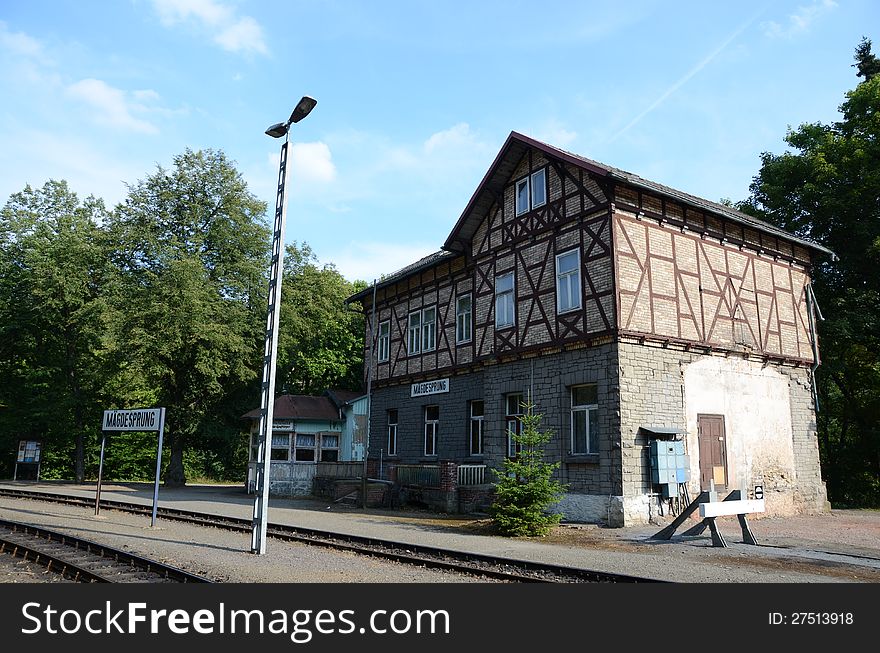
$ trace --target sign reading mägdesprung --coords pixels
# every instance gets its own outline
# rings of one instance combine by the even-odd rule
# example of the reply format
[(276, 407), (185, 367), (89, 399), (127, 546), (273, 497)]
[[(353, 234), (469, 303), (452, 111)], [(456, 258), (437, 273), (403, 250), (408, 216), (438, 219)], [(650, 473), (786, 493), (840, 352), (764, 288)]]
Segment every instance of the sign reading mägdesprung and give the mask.
[(415, 397), (449, 392), (449, 379), (447, 378), (411, 384), (411, 397)]
[(161, 424), (161, 408), (153, 408), (151, 409), (113, 410), (105, 410), (103, 415), (102, 430), (107, 431), (159, 431)]

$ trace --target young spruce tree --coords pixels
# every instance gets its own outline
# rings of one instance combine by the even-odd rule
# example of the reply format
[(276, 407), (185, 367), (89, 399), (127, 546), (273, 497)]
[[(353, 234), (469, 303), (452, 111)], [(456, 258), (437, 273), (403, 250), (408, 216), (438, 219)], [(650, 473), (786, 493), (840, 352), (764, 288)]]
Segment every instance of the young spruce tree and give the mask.
[(496, 498), (490, 510), (493, 520), (501, 534), (508, 536), (545, 536), (559, 521), (562, 514), (549, 512), (549, 507), (561, 498), (567, 486), (552, 478), (554, 471), (559, 467), (559, 463), (549, 463), (544, 460), (544, 445), (552, 438), (552, 432), (539, 430), (542, 415), (534, 412), (534, 404), (526, 401), (523, 405), (525, 413), (522, 417), (522, 430), (521, 434), (511, 433), (511, 437), (520, 450), (515, 458), (505, 458), (501, 469), (496, 471), (498, 479), (495, 484)]

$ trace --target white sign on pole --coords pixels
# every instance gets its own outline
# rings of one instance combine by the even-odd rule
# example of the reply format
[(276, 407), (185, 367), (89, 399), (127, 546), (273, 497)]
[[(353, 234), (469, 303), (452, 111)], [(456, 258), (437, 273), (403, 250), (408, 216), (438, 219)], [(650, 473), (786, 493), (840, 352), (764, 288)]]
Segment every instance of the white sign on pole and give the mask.
[[(165, 408), (152, 408), (150, 409), (113, 410), (104, 410), (102, 425), (102, 431), (158, 431), (157, 460), (154, 487), (151, 526), (155, 526), (158, 501), (158, 490), (160, 477), (164, 430)], [(96, 493), (96, 515), (99, 514), (101, 482), (106, 433), (102, 439), (99, 470)]]
[(103, 415), (102, 430), (107, 431), (160, 431), (161, 408), (154, 409), (112, 410), (105, 410)]

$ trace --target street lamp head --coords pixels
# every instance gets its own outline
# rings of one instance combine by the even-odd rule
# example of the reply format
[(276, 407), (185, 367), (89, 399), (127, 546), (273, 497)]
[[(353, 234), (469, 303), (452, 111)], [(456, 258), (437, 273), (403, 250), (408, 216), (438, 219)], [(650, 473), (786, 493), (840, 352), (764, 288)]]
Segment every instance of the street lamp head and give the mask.
[(264, 132), (268, 135), (274, 138), (279, 138), (286, 135), (288, 131), (288, 125), (284, 123), (278, 123), (271, 126)]
[(268, 135), (277, 138), (284, 136), (288, 133), (290, 125), (298, 122), (307, 116), (315, 106), (318, 101), (308, 96), (303, 96), (291, 114), (289, 120), (285, 123), (278, 123), (269, 127), (265, 132)]
[(307, 116), (315, 106), (317, 102), (316, 100), (308, 96), (303, 96), (291, 114), (288, 124), (298, 122)]

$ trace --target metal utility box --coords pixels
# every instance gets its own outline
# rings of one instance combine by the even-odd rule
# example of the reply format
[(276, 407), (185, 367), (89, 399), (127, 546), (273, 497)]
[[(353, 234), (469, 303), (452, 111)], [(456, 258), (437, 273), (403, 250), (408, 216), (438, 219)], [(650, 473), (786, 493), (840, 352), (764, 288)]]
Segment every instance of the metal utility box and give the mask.
[(689, 457), (684, 451), (684, 441), (677, 441), (650, 440), (649, 445), (649, 452), (652, 483), (660, 485), (686, 483), (689, 479), (689, 472), (690, 464)]

